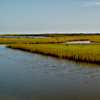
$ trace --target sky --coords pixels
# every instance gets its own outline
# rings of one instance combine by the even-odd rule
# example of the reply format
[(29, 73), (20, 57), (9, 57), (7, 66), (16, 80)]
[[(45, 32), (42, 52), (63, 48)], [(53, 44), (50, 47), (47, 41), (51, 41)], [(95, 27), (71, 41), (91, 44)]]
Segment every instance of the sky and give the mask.
[(100, 33), (100, 0), (0, 0), (0, 34), (5, 34), (3, 33), (10, 34), (8, 33), (19, 34), (17, 33), (26, 34), (32, 34), (51, 33)]

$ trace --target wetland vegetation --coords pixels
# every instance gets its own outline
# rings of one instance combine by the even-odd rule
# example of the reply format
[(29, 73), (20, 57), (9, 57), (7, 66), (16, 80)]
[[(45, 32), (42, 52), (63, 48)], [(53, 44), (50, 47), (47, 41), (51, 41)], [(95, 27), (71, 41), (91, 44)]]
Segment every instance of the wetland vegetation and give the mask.
[(38, 53), (42, 54), (49, 55), (57, 57), (70, 59), (75, 60), (89, 62), (99, 63), (100, 61), (100, 46), (99, 44), (95, 45), (95, 44), (90, 45), (92, 44), (88, 45), (84, 44), (79, 45), (79, 44), (74, 45), (70, 45), (56, 44), (33, 44), (35, 45), (31, 44), (9, 44), (11, 45), (6, 46), (10, 48), (23, 50), (28, 51), (34, 53)]
[[(39, 36), (49, 36), (52, 38), (37, 38), (21, 37), (0, 37), (0, 44), (7, 44), (7, 47), (15, 49), (18, 49), (28, 51), (34, 53), (34, 52), (37, 53), (48, 55), (55, 56), (57, 57), (70, 59), (75, 60), (88, 62), (99, 63), (100, 61), (100, 34), (43, 34)], [(73, 41), (87, 41), (87, 40), (91, 42), (92, 43), (86, 44), (88, 43), (80, 44), (66, 44), (66, 42)]]

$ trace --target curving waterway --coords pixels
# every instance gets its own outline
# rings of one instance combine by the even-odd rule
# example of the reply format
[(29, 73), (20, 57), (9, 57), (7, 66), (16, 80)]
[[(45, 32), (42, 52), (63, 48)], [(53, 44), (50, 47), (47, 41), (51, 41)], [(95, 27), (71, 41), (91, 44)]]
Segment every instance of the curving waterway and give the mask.
[(100, 65), (93, 64), (87, 63), (77, 62), (64, 59), (58, 59), (53, 57), (45, 56), (38, 54), (33, 54), (28, 52), (7, 48), (6, 49), (4, 45), (0, 45), (0, 100), (100, 100)]

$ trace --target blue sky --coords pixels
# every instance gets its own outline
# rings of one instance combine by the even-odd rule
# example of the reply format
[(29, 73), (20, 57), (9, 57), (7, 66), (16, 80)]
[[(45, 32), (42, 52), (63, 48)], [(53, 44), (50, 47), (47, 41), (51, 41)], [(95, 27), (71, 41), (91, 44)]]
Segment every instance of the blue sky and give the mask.
[(0, 33), (27, 33), (31, 34), (46, 33), (89, 33), (87, 32), (92, 33), (96, 32), (96, 33), (100, 32), (100, 0), (0, 0)]

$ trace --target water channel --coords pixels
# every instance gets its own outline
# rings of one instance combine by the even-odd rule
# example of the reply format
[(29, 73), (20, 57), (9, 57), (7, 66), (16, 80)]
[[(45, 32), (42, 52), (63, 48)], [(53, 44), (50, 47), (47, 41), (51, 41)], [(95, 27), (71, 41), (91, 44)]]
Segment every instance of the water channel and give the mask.
[(68, 44), (78, 44), (78, 43), (82, 44), (83, 42), (83, 44), (86, 43), (92, 43), (89, 41), (71, 41), (69, 42), (65, 42)]
[(7, 48), (6, 49), (4, 45), (0, 45), (0, 100), (99, 100), (100, 98), (100, 65), (92, 64), (89, 63), (77, 62), (64, 59), (60, 59), (48, 56), (46, 56), (38, 54), (33, 54), (28, 52)]
[(0, 37), (14, 37), (21, 38), (19, 37), (30, 38), (52, 38), (49, 36), (32, 36), (26, 35), (28, 36), (24, 36), (18, 35), (20, 36), (14, 35), (15, 36), (9, 35), (0, 35)]

